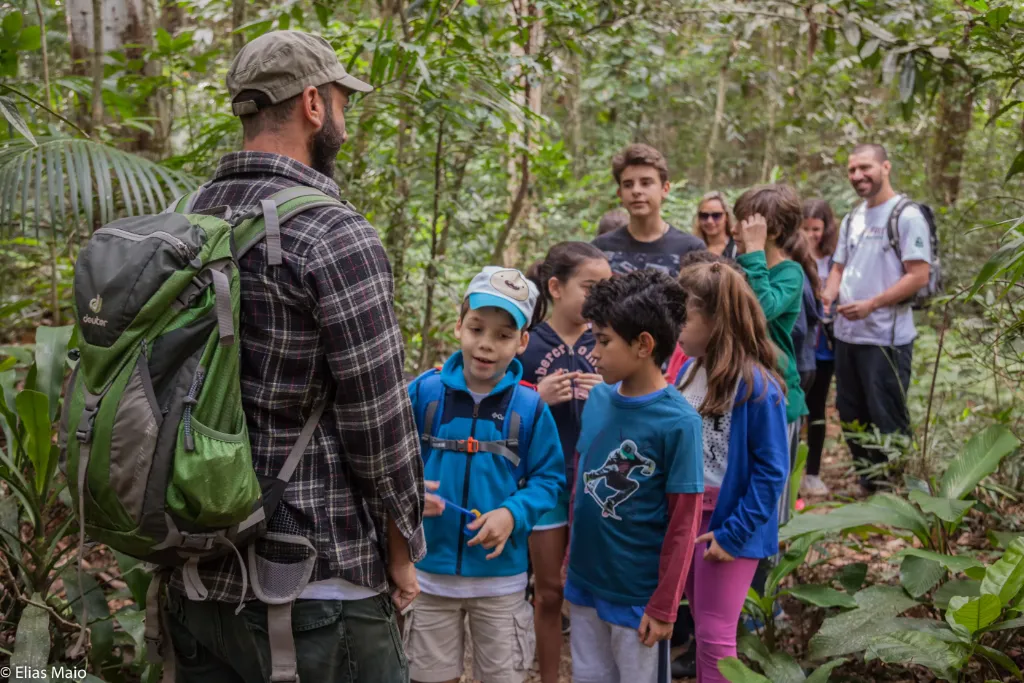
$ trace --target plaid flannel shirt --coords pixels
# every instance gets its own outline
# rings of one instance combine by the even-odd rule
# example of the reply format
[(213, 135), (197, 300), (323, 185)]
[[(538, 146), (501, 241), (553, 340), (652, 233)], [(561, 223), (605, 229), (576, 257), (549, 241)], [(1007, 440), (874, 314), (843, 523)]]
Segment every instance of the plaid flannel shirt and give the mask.
[[(268, 266), (264, 241), (241, 260), (241, 385), (255, 469), (260, 475), (276, 476), (316, 402), (328, 397), (330, 401), (270, 523), (269, 531), (301, 534), (310, 540), (318, 554), (311, 581), (337, 577), (381, 592), (387, 590), (387, 521), (392, 519), (408, 541), (414, 562), (425, 555), (422, 515), (424, 498), (422, 465), (416, 428), (403, 375), (404, 347), (393, 307), (393, 283), (390, 264), (377, 234), (365, 218), (347, 206), (314, 208), (282, 224), (283, 266)], [(223, 156), (214, 177), (195, 200), (196, 211), (225, 205), (240, 212), (283, 189), (303, 184), (340, 199), (339, 187), (331, 179), (288, 157), (270, 153), (238, 152)], [(237, 601), (241, 596), (241, 578), (234, 554), (200, 565), (200, 575), (212, 600)], [(171, 586), (183, 590), (179, 570), (171, 578)]]

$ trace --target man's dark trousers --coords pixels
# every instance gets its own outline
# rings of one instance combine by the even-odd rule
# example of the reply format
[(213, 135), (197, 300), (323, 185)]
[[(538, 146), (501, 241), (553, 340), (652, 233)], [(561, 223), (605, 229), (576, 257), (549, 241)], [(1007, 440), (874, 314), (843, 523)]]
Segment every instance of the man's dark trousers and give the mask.
[[(835, 364), (837, 387), (837, 409), (845, 430), (849, 424), (857, 422), (871, 430), (872, 426), (877, 427), (881, 434), (910, 433), (910, 422), (906, 398), (910, 383), (912, 358), (912, 343), (899, 346), (886, 347), (870, 345), (850, 344), (837, 340), (835, 346)], [(854, 460), (867, 460), (873, 463), (885, 463), (888, 459), (879, 445), (847, 438)]]
[[(348, 601), (300, 600), (294, 603), (292, 619), (299, 678), (302, 683), (409, 683), (408, 667), (390, 598), (386, 593), (372, 598)], [(174, 590), (168, 590), (169, 631), (176, 652), (176, 683), (262, 683), (270, 680), (270, 651), (267, 633), (266, 605), (256, 601), (248, 602), (239, 615), (233, 614), (238, 605), (221, 602), (193, 602)]]

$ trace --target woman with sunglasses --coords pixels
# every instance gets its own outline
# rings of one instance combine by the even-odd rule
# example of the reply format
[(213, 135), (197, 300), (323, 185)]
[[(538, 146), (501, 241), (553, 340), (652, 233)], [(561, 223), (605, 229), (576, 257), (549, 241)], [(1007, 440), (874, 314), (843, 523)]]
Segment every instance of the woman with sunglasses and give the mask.
[(693, 232), (705, 242), (707, 249), (715, 254), (731, 259), (736, 259), (736, 246), (731, 236), (732, 220), (724, 195), (720, 192), (714, 191), (706, 194), (701, 198), (695, 218)]

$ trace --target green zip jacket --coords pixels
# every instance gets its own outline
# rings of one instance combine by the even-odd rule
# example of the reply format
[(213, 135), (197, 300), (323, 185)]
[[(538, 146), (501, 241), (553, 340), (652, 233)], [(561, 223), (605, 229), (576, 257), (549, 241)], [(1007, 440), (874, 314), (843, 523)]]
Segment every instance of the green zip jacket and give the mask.
[(737, 260), (746, 273), (749, 284), (758, 298), (767, 319), (770, 336), (783, 353), (779, 368), (787, 385), (787, 422), (792, 423), (808, 412), (797, 366), (792, 338), (792, 331), (797, 318), (800, 314), (804, 274), (800, 264), (786, 259), (769, 270), (764, 250), (740, 255)]

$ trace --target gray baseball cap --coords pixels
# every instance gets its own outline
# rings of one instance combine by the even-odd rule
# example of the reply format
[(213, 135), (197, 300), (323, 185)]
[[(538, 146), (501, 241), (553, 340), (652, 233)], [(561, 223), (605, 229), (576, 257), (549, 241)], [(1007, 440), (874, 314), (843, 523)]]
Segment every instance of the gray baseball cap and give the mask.
[(539, 296), (539, 291), (535, 284), (524, 276), (519, 270), (494, 266), (487, 266), (472, 279), (466, 295), (470, 308), (474, 310), (485, 307), (498, 307), (508, 312), (515, 320), (519, 329), (525, 328), (531, 319)]
[[(232, 101), (232, 111), (237, 116), (256, 113), (260, 107), (278, 103), (299, 95), (306, 87), (317, 87), (333, 82), (351, 91), (370, 92), (374, 87), (348, 74), (331, 45), (322, 37), (298, 31), (288, 30), (269, 32), (246, 44), (235, 57), (228, 71), (226, 82)], [(258, 102), (254, 99), (234, 100), (243, 91), (257, 91), (263, 93), (270, 102)]]

